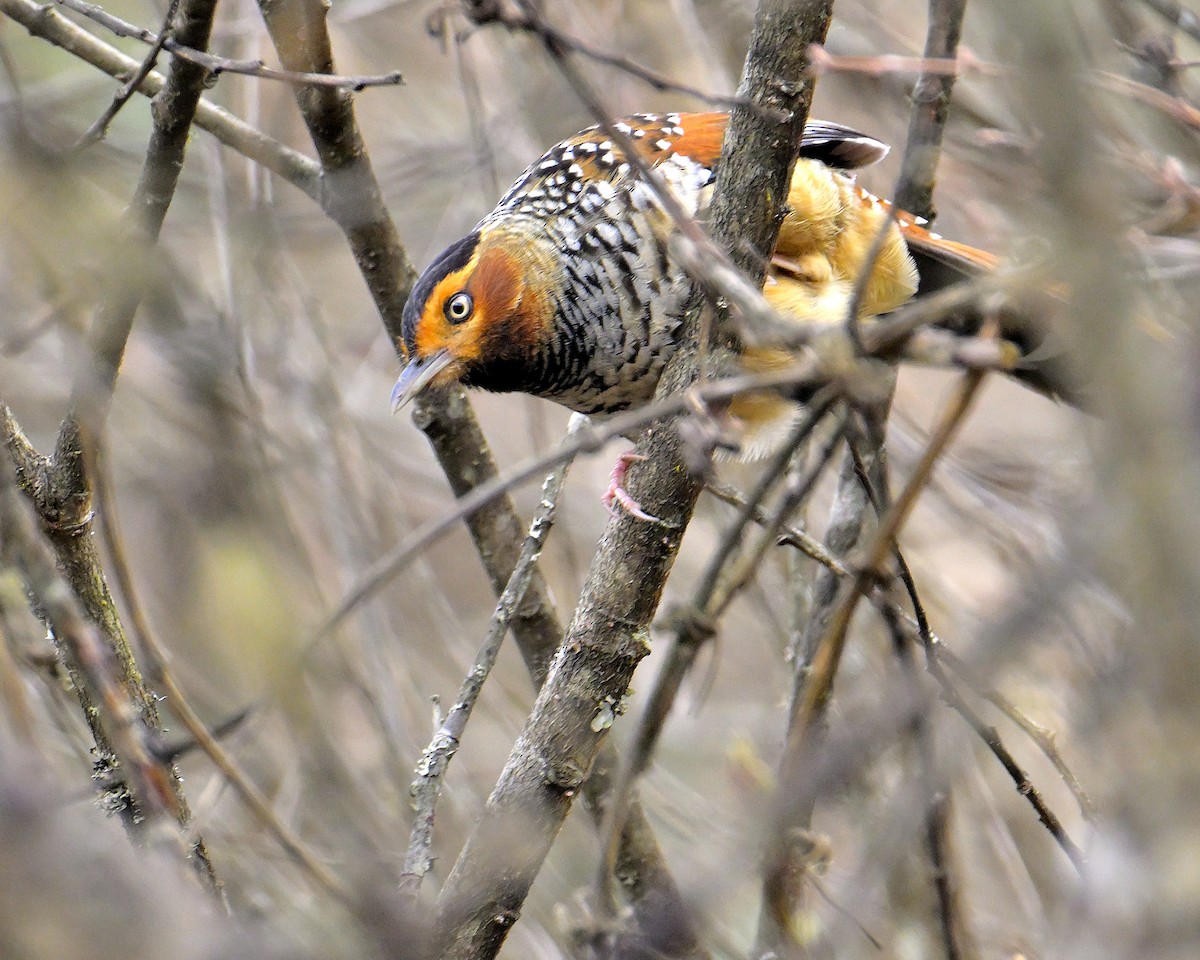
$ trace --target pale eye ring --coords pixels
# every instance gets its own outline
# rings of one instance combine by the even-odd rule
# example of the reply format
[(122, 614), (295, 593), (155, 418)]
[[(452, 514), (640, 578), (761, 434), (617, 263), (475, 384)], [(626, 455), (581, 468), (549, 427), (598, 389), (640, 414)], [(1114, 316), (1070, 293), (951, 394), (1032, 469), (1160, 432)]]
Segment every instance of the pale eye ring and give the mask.
[(462, 323), (472, 315), (474, 305), (473, 299), (469, 293), (459, 292), (449, 298), (444, 304), (444, 316), (452, 323)]

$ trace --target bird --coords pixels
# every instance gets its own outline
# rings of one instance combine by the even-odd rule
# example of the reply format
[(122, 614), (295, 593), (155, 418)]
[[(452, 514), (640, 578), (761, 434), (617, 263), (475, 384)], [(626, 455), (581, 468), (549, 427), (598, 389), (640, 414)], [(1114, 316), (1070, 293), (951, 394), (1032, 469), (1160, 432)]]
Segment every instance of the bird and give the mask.
[[(692, 278), (670, 251), (670, 237), (678, 227), (620, 148), (598, 124), (558, 143), (528, 167), (476, 227), (437, 256), (418, 278), (403, 310), (400, 349), (407, 361), (391, 395), (393, 412), (427, 388), (456, 382), (488, 391), (527, 393), (598, 419), (650, 402), (664, 367), (677, 348)], [(994, 269), (994, 255), (934, 234), (921, 221), (866, 191), (856, 181), (854, 172), (885, 157), (888, 144), (840, 124), (811, 119), (803, 129), (780, 232), (762, 292), (776, 312), (810, 324), (844, 324), (861, 271), (872, 261), (857, 307), (864, 320), (895, 310), (919, 292)], [(637, 114), (612, 122), (692, 215), (703, 215), (715, 187), (728, 112)], [(725, 414), (739, 425), (739, 453), (745, 460), (765, 455), (784, 437), (803, 409), (797, 398), (761, 391), (733, 398)], [(737, 360), (745, 373), (767, 372), (796, 359), (784, 347), (743, 348)], [(631, 506), (615, 472), (606, 502)], [(882, 232), (873, 261), (869, 252)]]

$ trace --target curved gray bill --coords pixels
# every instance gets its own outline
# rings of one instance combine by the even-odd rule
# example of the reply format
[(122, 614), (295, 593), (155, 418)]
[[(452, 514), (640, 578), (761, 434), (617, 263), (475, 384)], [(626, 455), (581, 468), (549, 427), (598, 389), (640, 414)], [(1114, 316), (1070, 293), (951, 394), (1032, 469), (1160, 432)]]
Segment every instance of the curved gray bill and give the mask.
[(423, 390), (453, 359), (450, 353), (443, 349), (424, 359), (414, 358), (403, 369), (393, 389), (391, 396), (391, 409), (394, 414)]

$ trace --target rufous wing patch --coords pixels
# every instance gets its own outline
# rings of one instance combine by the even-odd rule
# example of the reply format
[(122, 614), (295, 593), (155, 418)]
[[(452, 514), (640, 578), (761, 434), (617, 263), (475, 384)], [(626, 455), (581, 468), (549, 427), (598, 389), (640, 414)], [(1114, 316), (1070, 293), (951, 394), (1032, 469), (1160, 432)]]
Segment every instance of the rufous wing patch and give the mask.
[(910, 247), (935, 258), (960, 268), (965, 273), (985, 273), (994, 270), (1000, 261), (994, 254), (969, 245), (941, 237), (916, 224), (910, 223), (901, 226), (901, 231)]
[(684, 132), (667, 138), (671, 144), (666, 153), (685, 156), (702, 165), (711, 168), (717, 163), (721, 153), (725, 131), (728, 124), (729, 114), (721, 112), (679, 114), (678, 127)]

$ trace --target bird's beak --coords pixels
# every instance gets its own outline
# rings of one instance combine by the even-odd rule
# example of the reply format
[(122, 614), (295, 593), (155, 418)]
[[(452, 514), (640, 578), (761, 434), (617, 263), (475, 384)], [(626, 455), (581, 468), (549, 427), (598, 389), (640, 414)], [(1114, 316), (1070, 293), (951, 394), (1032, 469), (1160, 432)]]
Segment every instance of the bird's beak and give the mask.
[(426, 358), (413, 358), (404, 368), (395, 385), (391, 395), (391, 407), (393, 414), (397, 412), (412, 399), (425, 389), (433, 379), (452, 362), (453, 356), (447, 349), (441, 349)]

